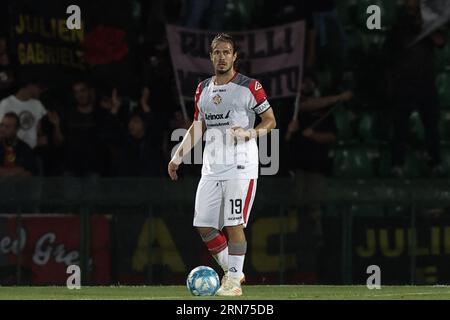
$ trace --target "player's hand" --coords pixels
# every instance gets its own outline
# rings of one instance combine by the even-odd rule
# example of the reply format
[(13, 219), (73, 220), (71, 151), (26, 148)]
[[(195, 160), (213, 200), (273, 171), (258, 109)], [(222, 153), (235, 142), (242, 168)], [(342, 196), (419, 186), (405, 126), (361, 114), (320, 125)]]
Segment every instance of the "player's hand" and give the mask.
[(256, 137), (256, 132), (254, 129), (248, 130), (246, 130), (240, 127), (233, 127), (235, 128), (231, 128), (231, 135), (238, 139), (239, 140), (248, 140)]
[(173, 182), (178, 180), (178, 178), (177, 171), (179, 167), (179, 164), (177, 164), (172, 160), (171, 160), (168, 165), (168, 173)]

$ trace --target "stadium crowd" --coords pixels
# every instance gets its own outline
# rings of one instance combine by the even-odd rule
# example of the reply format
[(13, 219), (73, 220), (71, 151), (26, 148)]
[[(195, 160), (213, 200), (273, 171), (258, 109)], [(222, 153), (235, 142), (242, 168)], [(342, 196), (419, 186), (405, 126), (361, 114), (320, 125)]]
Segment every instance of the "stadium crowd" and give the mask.
[[(303, 182), (311, 180), (313, 193), (319, 193), (325, 176), (332, 174), (337, 177), (404, 176), (412, 170), (407, 143), (411, 113), (418, 109), (425, 128), (424, 146), (428, 153), (429, 175), (438, 176), (444, 175), (438, 127), (440, 101), (437, 93), (433, 46), (443, 48), (446, 43), (443, 33), (437, 34), (412, 49), (405, 49), (400, 45), (412, 40), (421, 32), (421, 20), (419, 1), (404, 1), (403, 5), (395, 7), (396, 16), (388, 27), (375, 34), (384, 39), (374, 58), (374, 36), (365, 32), (354, 33), (358, 28), (355, 21), (350, 22), (345, 14), (349, 1), (339, 7), (337, 1), (329, 0), (303, 1), (285, 0), (271, 1), (192, 0), (150, 1), (139, 1), (139, 40), (133, 48), (136, 57), (131, 74), (138, 76), (129, 83), (137, 83), (133, 92), (119, 89), (113, 82), (101, 83), (92, 80), (88, 72), (70, 85), (65, 92), (51, 90), (55, 84), (20, 75), (11, 56), (6, 29), (0, 35), (0, 176), (29, 175), (51, 176), (164, 177), (172, 146), (176, 143), (169, 140), (173, 129), (190, 126), (180, 110), (164, 25), (170, 23), (216, 31), (258, 28), (306, 19), (307, 27), (301, 111), (298, 120), (292, 120), (293, 99), (271, 101), (276, 110), (282, 137), (281, 174), (301, 176)], [(392, 130), (393, 134), (384, 132), (379, 136), (371, 136), (377, 128), (371, 127), (368, 140), (374, 143), (376, 150), (383, 150), (374, 161), (372, 149), (360, 149), (366, 142), (363, 127), (365, 114), (375, 114), (374, 118), (382, 118), (387, 109), (392, 114), (396, 124), (382, 127), (384, 131)], [(392, 154), (387, 169), (383, 169), (383, 154)], [(199, 167), (183, 168), (185, 175), (197, 172)], [(381, 65), (380, 70), (371, 77), (366, 74)], [(313, 125), (325, 115), (325, 120)]]

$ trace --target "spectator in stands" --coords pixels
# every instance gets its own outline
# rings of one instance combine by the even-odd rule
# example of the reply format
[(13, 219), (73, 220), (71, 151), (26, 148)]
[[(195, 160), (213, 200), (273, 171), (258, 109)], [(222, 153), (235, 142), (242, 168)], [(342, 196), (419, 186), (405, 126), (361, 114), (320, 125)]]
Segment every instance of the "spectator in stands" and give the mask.
[(39, 100), (40, 96), (44, 89), (44, 87), (40, 81), (32, 79), (28, 79), (24, 81), (15, 95), (11, 95), (0, 102), (0, 120), (7, 112), (13, 112), (17, 114), (20, 120), (20, 128), (18, 132), (18, 137), (26, 143), (33, 149), (37, 146), (46, 145), (47, 143), (47, 137), (42, 132), (41, 125), (41, 121), (47, 112), (45, 108)]
[(64, 171), (64, 152), (63, 145), (60, 143), (61, 139), (61, 126), (58, 114), (63, 108), (64, 104), (55, 97), (50, 94), (45, 99), (47, 111), (47, 115), (42, 119), (41, 126), (43, 133), (43, 135), (47, 137), (47, 144), (34, 149), (34, 151), (38, 159), (40, 173), (44, 176), (61, 176)]
[(117, 121), (119, 121), (121, 125), (125, 128), (129, 119), (130, 113), (130, 107), (129, 103), (125, 103), (125, 101), (120, 97), (117, 87), (112, 89), (108, 89), (98, 90), (99, 96), (98, 95), (99, 103), (99, 107), (109, 112), (114, 116), (117, 117)]
[(420, 114), (425, 130), (426, 147), (430, 158), (429, 164), (433, 175), (438, 175), (442, 172), (439, 139), (438, 123), (439, 117), (439, 105), (436, 84), (436, 77), (434, 69), (434, 47), (444, 47), (446, 40), (442, 32), (436, 32), (413, 45), (410, 44), (422, 33), (422, 18), (419, 0), (407, 0), (406, 9), (393, 29), (389, 44), (392, 60), (390, 64), (391, 86), (390, 92), (393, 92), (394, 111), (393, 174), (397, 176), (403, 176), (406, 147), (406, 142), (409, 131), (409, 117), (416, 108)]
[(69, 110), (67, 114), (62, 116), (62, 122), (60, 117), (56, 112), (51, 114), (49, 119), (56, 128), (58, 128), (55, 138), (58, 144), (64, 143), (65, 149), (65, 174), (73, 176), (106, 176), (110, 174), (110, 157), (108, 145), (116, 142), (120, 132), (120, 126), (116, 117), (96, 104), (95, 97), (95, 89), (86, 81), (78, 81), (73, 84), (72, 88), (76, 103), (76, 107)]
[(122, 142), (119, 154), (116, 172), (118, 176), (135, 177), (155, 177), (161, 175), (161, 168), (162, 158), (160, 144), (157, 139), (159, 135), (155, 134), (154, 129), (152, 115), (149, 109), (147, 112), (136, 112), (132, 114), (128, 123), (128, 132)]
[(295, 177), (296, 185), (294, 192), (296, 198), (300, 198), (305, 204), (306, 214), (312, 221), (315, 228), (315, 232), (318, 237), (322, 236), (321, 215), (321, 210), (320, 201), (326, 192), (326, 176), (330, 174), (331, 164), (329, 157), (330, 146), (336, 141), (336, 130), (334, 120), (332, 114), (326, 114), (332, 106), (339, 102), (349, 101), (353, 95), (350, 91), (334, 96), (320, 97), (317, 87), (317, 81), (314, 75), (308, 72), (305, 75), (302, 86), (302, 98), (299, 117), (299, 120), (294, 120), (289, 124), (286, 139), (290, 146), (290, 163), (291, 175)]
[(149, 113), (151, 112), (150, 105), (150, 89), (147, 87), (143, 87), (140, 98), (138, 104), (134, 101), (127, 101), (120, 96), (117, 87), (110, 90), (100, 90), (99, 97), (99, 105), (102, 109), (106, 110), (116, 117), (120, 124), (124, 126), (128, 126), (131, 115), (137, 112)]
[(18, 137), (19, 125), (19, 117), (13, 112), (7, 112), (3, 117), (0, 124), (0, 177), (11, 176), (29, 176), (37, 174), (37, 165), (35, 155), (30, 147)]

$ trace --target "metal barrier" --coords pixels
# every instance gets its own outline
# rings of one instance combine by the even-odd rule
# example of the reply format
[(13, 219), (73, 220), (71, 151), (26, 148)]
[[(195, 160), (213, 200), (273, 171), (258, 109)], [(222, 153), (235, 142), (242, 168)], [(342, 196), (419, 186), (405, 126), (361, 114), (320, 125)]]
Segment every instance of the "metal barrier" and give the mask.
[[(88, 270), (90, 241), (90, 215), (101, 208), (105, 211), (138, 206), (146, 209), (151, 219), (155, 207), (193, 205), (198, 178), (185, 178), (175, 183), (165, 178), (158, 179), (92, 178), (1, 178), (0, 182), (0, 212), (14, 212), (18, 215), (17, 230), (21, 229), (21, 214), (45, 212), (75, 212), (80, 214), (80, 265), (83, 270)], [(330, 207), (337, 206), (344, 207), (356, 205), (400, 205), (409, 207), (409, 222), (413, 237), (409, 250), (414, 253), (416, 249), (415, 245), (416, 215), (417, 207), (431, 205), (450, 206), (450, 182), (446, 180), (416, 180), (412, 181), (402, 180), (337, 180), (329, 179), (328, 184), (328, 192), (321, 198), (321, 204)], [(262, 207), (266, 206), (279, 207), (279, 217), (284, 217), (287, 208), (305, 206), (304, 201), (292, 194), (292, 180), (281, 178), (263, 178), (259, 180), (255, 205)], [(348, 284), (353, 283), (352, 274), (352, 225), (353, 217), (350, 209), (342, 212), (342, 256), (341, 275), (342, 283)], [(281, 231), (279, 245), (280, 264), (279, 271), (279, 282), (284, 284), (286, 233)], [(410, 254), (410, 283), (415, 284), (416, 254)], [(17, 281), (21, 283), (21, 257), (19, 252), (17, 263)], [(152, 283), (153, 268), (148, 267), (148, 283)], [(89, 283), (88, 275), (83, 272), (83, 283)]]

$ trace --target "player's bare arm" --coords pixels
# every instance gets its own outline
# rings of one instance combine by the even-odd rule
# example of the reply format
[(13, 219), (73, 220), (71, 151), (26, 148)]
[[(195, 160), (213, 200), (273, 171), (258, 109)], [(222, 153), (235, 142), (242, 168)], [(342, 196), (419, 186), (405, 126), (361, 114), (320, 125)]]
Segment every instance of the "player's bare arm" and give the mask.
[(235, 137), (246, 139), (250, 139), (262, 136), (268, 134), (271, 130), (276, 128), (276, 120), (272, 108), (270, 108), (259, 116), (262, 118), (260, 124), (256, 128), (247, 130), (239, 127), (233, 128), (232, 127), (231, 132)]
[(177, 173), (179, 166), (182, 162), (183, 156), (191, 151), (195, 146), (202, 138), (205, 127), (203, 121), (194, 121), (188, 130), (182, 141), (168, 165), (168, 173), (171, 179), (175, 182), (178, 178)]

